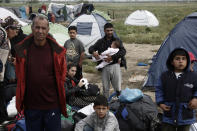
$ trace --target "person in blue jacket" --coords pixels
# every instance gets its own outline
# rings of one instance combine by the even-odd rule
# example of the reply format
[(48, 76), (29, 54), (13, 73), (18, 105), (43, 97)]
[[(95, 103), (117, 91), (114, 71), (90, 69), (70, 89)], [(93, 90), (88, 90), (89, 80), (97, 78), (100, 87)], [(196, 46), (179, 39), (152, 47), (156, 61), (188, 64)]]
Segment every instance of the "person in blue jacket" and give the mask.
[(166, 62), (166, 65), (168, 69), (167, 71), (163, 72), (158, 83), (159, 86), (156, 87), (156, 101), (159, 106), (163, 111), (162, 126), (162, 131), (189, 131), (190, 125), (196, 121), (195, 114), (196, 103), (197, 95), (197, 76), (196, 72), (191, 72), (190, 69), (190, 60), (188, 52), (185, 49), (181, 48), (176, 48), (170, 53)]

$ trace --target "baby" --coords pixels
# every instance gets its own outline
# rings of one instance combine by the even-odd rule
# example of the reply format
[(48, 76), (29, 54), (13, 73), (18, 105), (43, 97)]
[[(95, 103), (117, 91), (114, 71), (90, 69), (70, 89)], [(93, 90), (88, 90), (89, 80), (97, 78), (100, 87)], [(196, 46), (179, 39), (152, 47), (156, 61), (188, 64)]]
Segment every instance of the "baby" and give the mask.
[(94, 62), (102, 60), (102, 61), (98, 66), (97, 64), (96, 69), (99, 69), (104, 67), (112, 62), (112, 61), (108, 63), (109, 62), (107, 62), (103, 60), (109, 56), (111, 56), (115, 54), (119, 51), (120, 43), (120, 41), (118, 40), (116, 40), (112, 42), (111, 47), (106, 50), (105, 51), (100, 54), (102, 55), (99, 55), (99, 59), (97, 59), (94, 57), (92, 57), (92, 59)]

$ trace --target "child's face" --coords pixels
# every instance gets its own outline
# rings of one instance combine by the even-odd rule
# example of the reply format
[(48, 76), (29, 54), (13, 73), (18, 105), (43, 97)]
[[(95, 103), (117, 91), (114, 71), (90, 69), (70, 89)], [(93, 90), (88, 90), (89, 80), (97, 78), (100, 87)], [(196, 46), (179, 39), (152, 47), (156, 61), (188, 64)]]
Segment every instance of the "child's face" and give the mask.
[(69, 35), (71, 39), (75, 39), (77, 34), (76, 30), (70, 30), (69, 33)]
[(114, 42), (112, 42), (111, 47), (112, 48), (117, 48)]
[(72, 78), (75, 76), (77, 69), (75, 66), (73, 67), (71, 67), (68, 72), (68, 75)]
[(99, 118), (104, 118), (105, 117), (107, 112), (109, 109), (109, 107), (108, 106), (98, 105), (99, 106), (95, 106), (94, 109), (96, 113)]
[(171, 63), (174, 67), (174, 72), (182, 72), (185, 68), (187, 65), (187, 57), (186, 56), (176, 55), (173, 59), (172, 63)]

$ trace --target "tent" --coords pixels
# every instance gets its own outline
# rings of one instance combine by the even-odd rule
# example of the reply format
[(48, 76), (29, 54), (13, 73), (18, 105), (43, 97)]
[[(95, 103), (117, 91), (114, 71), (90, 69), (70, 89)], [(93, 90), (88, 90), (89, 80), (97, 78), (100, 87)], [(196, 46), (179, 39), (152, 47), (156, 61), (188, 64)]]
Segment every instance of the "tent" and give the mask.
[[(182, 47), (186, 49), (187, 51), (192, 52), (197, 58), (197, 12), (196, 12), (187, 16), (180, 22), (176, 25), (168, 35), (165, 40), (162, 44), (156, 55), (152, 58), (153, 61), (149, 69), (147, 79), (144, 84), (144, 89), (149, 89), (146, 87), (153, 87), (157, 86), (158, 78), (160, 77), (161, 73), (167, 70), (166, 63), (167, 58), (170, 52), (176, 48), (178, 47)], [(194, 70), (197, 70), (197, 65), (194, 65)]]
[[(68, 30), (65, 26), (55, 23), (56, 24), (50, 23), (49, 25), (50, 29), (49, 33), (53, 35), (53, 36), (60, 45), (63, 46), (65, 42), (65, 41), (69, 39)], [(31, 25), (27, 25), (27, 26), (22, 27), (23, 32), (28, 35), (29, 34), (31, 33)]]
[(142, 26), (154, 27), (159, 25), (159, 22), (155, 16), (150, 12), (146, 10), (138, 10), (132, 13), (127, 17), (125, 21), (125, 25), (129, 25)]
[(104, 26), (107, 22), (105, 18), (98, 14), (94, 13), (93, 13), (89, 15), (85, 14), (81, 15), (74, 20), (69, 26), (76, 26), (77, 28), (77, 38), (83, 42), (85, 49), (85, 53), (88, 54), (88, 49), (91, 45), (95, 44), (97, 40), (101, 38), (105, 35), (104, 32)]
[(17, 16), (19, 18), (21, 18), (21, 14), (19, 8), (17, 7), (2, 7), (6, 9), (7, 9)]
[(95, 10), (91, 12), (96, 13), (104, 17), (107, 21), (111, 21), (111, 19), (109, 15), (102, 11), (96, 10)]
[(18, 18), (17, 16), (7, 9), (0, 7), (0, 19), (4, 19), (9, 16), (10, 16), (14, 19), (16, 19), (19, 23), (20, 24), (23, 26), (27, 25), (28, 23), (25, 22)]

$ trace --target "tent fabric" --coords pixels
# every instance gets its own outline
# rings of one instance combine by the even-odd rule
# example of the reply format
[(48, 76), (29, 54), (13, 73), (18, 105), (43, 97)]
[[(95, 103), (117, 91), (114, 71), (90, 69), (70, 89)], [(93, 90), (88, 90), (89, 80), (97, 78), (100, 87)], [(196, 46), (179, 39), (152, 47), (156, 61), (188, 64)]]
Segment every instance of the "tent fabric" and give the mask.
[(111, 19), (109, 15), (102, 11), (96, 10), (95, 10), (91, 12), (96, 13), (104, 17), (107, 21), (111, 21)]
[[(161, 46), (156, 55), (152, 58), (153, 61), (149, 69), (147, 79), (144, 84), (144, 90), (146, 86), (147, 87), (153, 87), (158, 86), (157, 82), (162, 72), (163, 72), (167, 70), (166, 63), (167, 58), (171, 51), (178, 47), (182, 47), (186, 49), (187, 51), (192, 52), (196, 57), (197, 55), (197, 12), (196, 12), (187, 16), (173, 28), (164, 41)], [(194, 65), (194, 71), (197, 71), (197, 65)]]
[(14, 14), (10, 11), (4, 8), (0, 7), (0, 19), (4, 19), (8, 17), (9, 16), (10, 16), (14, 19), (16, 19), (19, 23), (20, 24), (23, 26), (27, 25), (28, 23), (25, 22), (20, 19)]
[(78, 22), (77, 25), (77, 34), (84, 35), (91, 35), (92, 27), (92, 23), (90, 22), (82, 22), (84, 23)]
[(20, 11), (18, 7), (2, 7), (6, 9), (7, 9), (13, 13), (19, 18), (21, 18), (21, 16)]
[(138, 10), (132, 13), (127, 17), (125, 21), (125, 25), (129, 25), (142, 26), (154, 27), (159, 25), (159, 21), (158, 20), (155, 16), (155, 15), (150, 12), (146, 10)]
[[(86, 27), (82, 27), (87, 29), (85, 30), (91, 30), (91, 34), (90, 35), (87, 31), (82, 34), (78, 33), (77, 36), (78, 39), (84, 44), (85, 52), (86, 54), (90, 54), (88, 52), (88, 48), (92, 45), (96, 43), (96, 41), (104, 36), (104, 25), (107, 23), (106, 19), (98, 14), (93, 13), (89, 15), (85, 14), (81, 15), (74, 20), (69, 26), (76, 26), (80, 29), (81, 28), (78, 24), (79, 22), (81, 26), (83, 22), (84, 24), (84, 25), (88, 25)], [(92, 23), (92, 26), (89, 26), (89, 24), (85, 24), (85, 23)]]
[[(49, 33), (55, 38), (58, 43), (62, 46), (64, 45), (65, 41), (69, 39), (68, 30), (65, 26), (55, 23), (56, 24), (50, 23), (49, 26), (50, 28)], [(28, 35), (29, 34), (31, 33), (31, 25), (27, 25), (27, 26), (22, 27), (23, 32)]]

